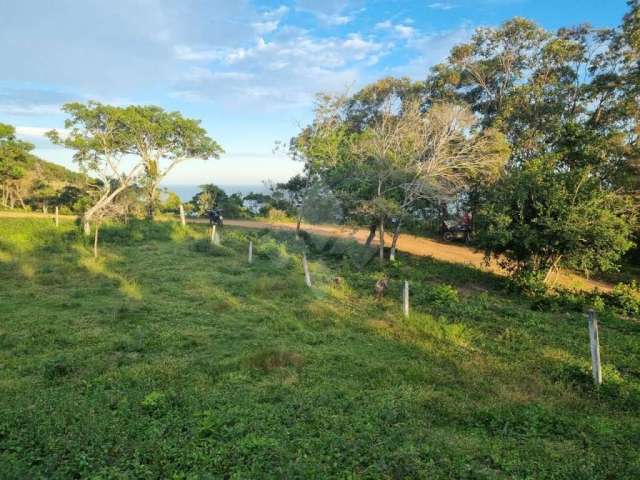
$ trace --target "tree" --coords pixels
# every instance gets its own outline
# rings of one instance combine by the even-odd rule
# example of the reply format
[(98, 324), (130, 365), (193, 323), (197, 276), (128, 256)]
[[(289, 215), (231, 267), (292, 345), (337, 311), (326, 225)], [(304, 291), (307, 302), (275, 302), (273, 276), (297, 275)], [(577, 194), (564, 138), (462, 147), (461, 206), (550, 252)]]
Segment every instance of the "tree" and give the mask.
[(227, 198), (227, 194), (219, 187), (213, 184), (206, 184), (200, 186), (201, 191), (194, 196), (190, 202), (194, 207), (195, 211), (201, 215), (206, 213), (206, 212), (215, 208)]
[(62, 110), (70, 116), (65, 122), (65, 127), (69, 132), (63, 137), (55, 129), (46, 134), (53, 143), (75, 150), (74, 159), (82, 171), (99, 180), (91, 185), (95, 199), (93, 204), (84, 212), (82, 220), (85, 235), (90, 235), (90, 223), (101, 210), (107, 208), (117, 196), (138, 179), (143, 170), (143, 165), (139, 159), (128, 162), (124, 162), (124, 156), (131, 151), (131, 137), (122, 127), (125, 120), (123, 108), (100, 104), (99, 102), (90, 101), (86, 105), (81, 103), (68, 103), (63, 106)]
[[(390, 218), (396, 219), (392, 249), (394, 255), (402, 217), (410, 214), (415, 205), (426, 199), (436, 199), (458, 193), (474, 180), (496, 178), (508, 156), (509, 149), (502, 135), (494, 130), (480, 130), (474, 117), (465, 106), (449, 104), (433, 104), (425, 111), (417, 100), (398, 96), (396, 90), (390, 89), (385, 101), (380, 100), (380, 90), (373, 109), (367, 113), (365, 123), (359, 121), (356, 128), (350, 118), (353, 100), (326, 96), (318, 108), (315, 121), (297, 137), (295, 145), (300, 155), (306, 157), (306, 170), (320, 177), (329, 190), (333, 192), (361, 218), (375, 219), (379, 236), (379, 257), (383, 260), (385, 243), (384, 236), (385, 224)], [(362, 119), (362, 106), (358, 107), (357, 119)]]
[(164, 212), (168, 212), (175, 213), (179, 212), (180, 207), (182, 203), (180, 197), (174, 192), (166, 191), (166, 197), (161, 205), (161, 210)]
[(481, 207), (476, 222), (478, 226), (478, 244), (485, 252), (487, 259), (493, 257), (523, 285), (531, 287), (550, 282), (552, 275), (562, 265), (573, 268), (587, 274), (615, 269), (621, 257), (632, 245), (630, 238), (635, 220), (629, 198), (604, 188), (589, 166), (581, 169), (567, 170), (557, 155), (549, 155), (531, 161), (515, 170), (495, 185), (485, 204)]
[(15, 128), (10, 125), (0, 123), (0, 187), (2, 191), (2, 206), (14, 208), (16, 200), (19, 201), (24, 208), (24, 202), (20, 193), (19, 183), (20, 179), (24, 177), (26, 168), (29, 161), (29, 153), (34, 147), (32, 144), (16, 139), (15, 134)]
[(219, 157), (224, 151), (215, 141), (208, 136), (206, 130), (201, 127), (199, 121), (185, 118), (178, 112), (167, 112), (156, 106), (130, 106), (123, 109), (119, 128), (127, 144), (127, 153), (138, 156), (144, 167), (145, 174), (142, 181), (147, 203), (147, 217), (153, 218), (155, 209), (158, 202), (158, 187), (161, 181), (179, 164), (189, 159), (196, 159), (205, 160)]
[(138, 181), (143, 188), (147, 201), (147, 216), (153, 217), (157, 197), (158, 185), (175, 166), (190, 158), (216, 158), (222, 151), (221, 147), (208, 136), (197, 120), (183, 118), (178, 112), (166, 112), (159, 107), (149, 106), (114, 107), (90, 100), (87, 104), (75, 103), (66, 104), (62, 109), (71, 117), (65, 121), (65, 128), (70, 131), (64, 137), (54, 130), (47, 133), (52, 142), (63, 145), (76, 151), (74, 158), (82, 170), (98, 178), (102, 187), (96, 194), (96, 203), (85, 212), (83, 219), (85, 233), (89, 232), (89, 223), (99, 210), (105, 208), (122, 192)]

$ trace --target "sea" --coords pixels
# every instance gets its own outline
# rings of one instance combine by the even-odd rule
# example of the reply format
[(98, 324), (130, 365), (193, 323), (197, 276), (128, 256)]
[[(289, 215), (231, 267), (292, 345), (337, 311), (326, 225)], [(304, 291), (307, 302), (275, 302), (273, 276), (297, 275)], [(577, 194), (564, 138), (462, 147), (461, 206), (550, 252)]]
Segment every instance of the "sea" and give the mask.
[[(229, 196), (235, 193), (239, 193), (244, 196), (250, 193), (267, 193), (268, 191), (267, 187), (263, 184), (257, 184), (253, 185), (217, 185), (225, 191)], [(177, 194), (183, 202), (188, 202), (202, 189), (197, 185), (163, 185), (161, 186)]]

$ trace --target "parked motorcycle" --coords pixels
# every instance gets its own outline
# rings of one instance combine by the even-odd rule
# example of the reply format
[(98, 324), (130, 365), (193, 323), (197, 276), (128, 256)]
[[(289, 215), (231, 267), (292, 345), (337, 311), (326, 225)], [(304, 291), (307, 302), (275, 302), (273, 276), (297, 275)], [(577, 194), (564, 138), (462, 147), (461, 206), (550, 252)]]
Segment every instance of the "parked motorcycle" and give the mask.
[(217, 225), (215, 226), (222, 227), (223, 225), (224, 219), (222, 213), (217, 210), (209, 210), (208, 215), (210, 226)]
[(467, 242), (471, 239), (472, 235), (472, 230), (471, 225), (457, 222), (452, 220), (444, 220), (442, 227), (443, 235), (443, 239), (446, 241), (463, 240), (461, 241)]

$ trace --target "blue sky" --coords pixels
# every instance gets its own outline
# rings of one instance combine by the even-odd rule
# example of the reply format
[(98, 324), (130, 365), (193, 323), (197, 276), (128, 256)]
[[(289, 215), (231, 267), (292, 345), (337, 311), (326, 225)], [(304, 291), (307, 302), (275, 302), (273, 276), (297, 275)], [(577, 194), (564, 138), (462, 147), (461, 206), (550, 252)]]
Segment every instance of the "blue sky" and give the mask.
[(55, 0), (2, 0), (0, 23), (0, 122), (16, 125), (21, 136), (37, 145), (37, 155), (73, 168), (70, 151), (51, 146), (41, 134), (48, 129), (62, 127), (65, 117), (58, 111), (64, 102), (94, 99), (115, 104), (145, 103), (158, 105), (202, 120), (203, 126), (228, 152), (218, 161), (184, 163), (167, 179), (166, 184), (257, 184), (266, 179), (281, 181), (300, 170), (300, 165), (272, 152), (276, 140), (288, 140), (311, 116), (314, 92), (351, 90), (387, 74), (423, 79), (430, 66), (443, 60), (452, 46), (468, 39), (476, 27), (497, 25), (514, 16), (525, 16), (550, 29), (587, 22), (602, 28), (618, 25), (626, 9), (626, 0), (260, 0)]

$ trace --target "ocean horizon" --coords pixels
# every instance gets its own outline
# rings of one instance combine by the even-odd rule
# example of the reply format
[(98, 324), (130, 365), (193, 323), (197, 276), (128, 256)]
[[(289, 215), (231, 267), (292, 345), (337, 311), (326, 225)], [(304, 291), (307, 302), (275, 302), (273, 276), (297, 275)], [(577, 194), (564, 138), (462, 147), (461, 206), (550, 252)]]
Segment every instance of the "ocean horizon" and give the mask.
[[(244, 196), (250, 193), (268, 193), (268, 188), (263, 184), (238, 184), (236, 185), (217, 185), (225, 191), (229, 196), (235, 193), (239, 193)], [(162, 188), (165, 188), (177, 194), (183, 202), (188, 202), (201, 190), (199, 185), (162, 185)]]

